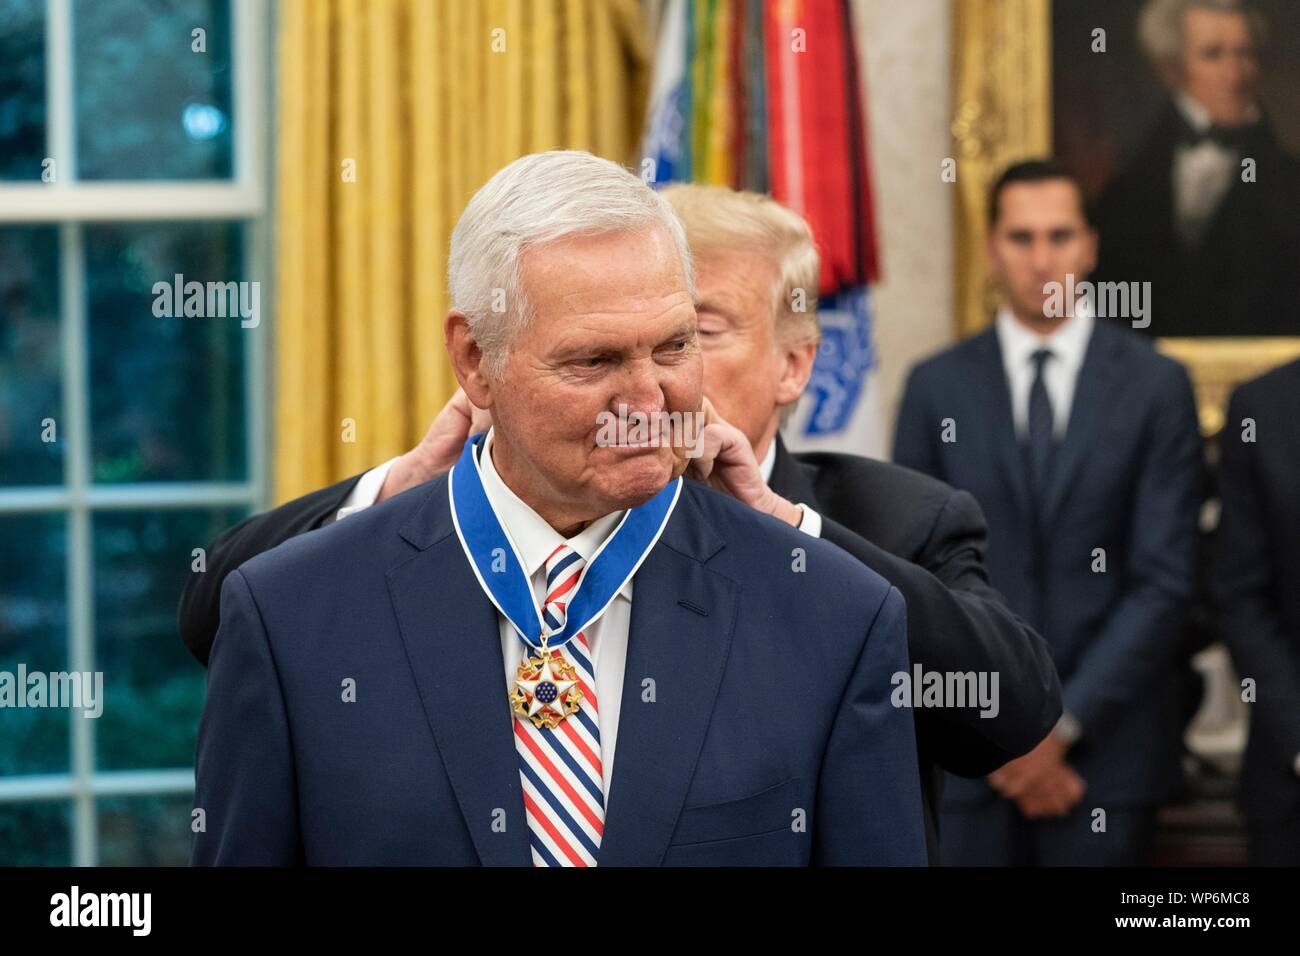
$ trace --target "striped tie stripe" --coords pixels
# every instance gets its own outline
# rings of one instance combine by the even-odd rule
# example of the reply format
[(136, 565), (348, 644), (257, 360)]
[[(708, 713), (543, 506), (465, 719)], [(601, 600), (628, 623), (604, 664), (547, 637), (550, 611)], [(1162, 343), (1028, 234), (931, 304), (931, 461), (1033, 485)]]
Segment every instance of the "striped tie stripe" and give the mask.
[[(595, 866), (604, 826), (604, 799), (599, 724), (590, 651), (585, 635), (580, 633), (557, 651), (575, 669), (584, 694), (578, 710), (553, 729), (538, 728), (525, 718), (516, 717), (514, 727), (533, 863), (537, 866)], [(566, 619), (567, 595), (574, 589), (585, 565), (580, 555), (561, 543), (546, 560), (546, 595), (542, 612), (550, 628), (561, 629)]]

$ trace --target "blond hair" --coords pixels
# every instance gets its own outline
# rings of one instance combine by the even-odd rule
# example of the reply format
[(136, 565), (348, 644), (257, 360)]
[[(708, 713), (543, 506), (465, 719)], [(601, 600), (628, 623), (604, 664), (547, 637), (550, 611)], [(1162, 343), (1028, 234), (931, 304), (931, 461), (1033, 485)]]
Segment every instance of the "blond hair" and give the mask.
[(729, 251), (755, 251), (770, 257), (777, 270), (772, 293), (773, 310), (780, 341), (787, 347), (819, 342), (820, 330), (817, 314), (817, 298), (820, 274), (820, 261), (810, 227), (800, 216), (765, 195), (717, 186), (678, 183), (661, 191), (681, 221), (693, 256)]

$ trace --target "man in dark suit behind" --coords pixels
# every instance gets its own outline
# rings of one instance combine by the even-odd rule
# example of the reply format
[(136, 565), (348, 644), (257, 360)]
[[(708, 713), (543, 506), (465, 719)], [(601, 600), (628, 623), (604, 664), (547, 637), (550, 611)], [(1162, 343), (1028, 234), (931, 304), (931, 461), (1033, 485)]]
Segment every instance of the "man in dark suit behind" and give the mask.
[(1052, 162), (1027, 162), (1008, 168), (990, 193), (988, 256), (1005, 301), (993, 327), (917, 366), (908, 380), (896, 432), (895, 460), (973, 493), (990, 519), (989, 580), (1048, 641), (1062, 679), (1066, 714), (1039, 748), (983, 781), (948, 780), (942, 824), (944, 861), (962, 864), (1130, 864), (1146, 860), (1152, 848), (1155, 812), (1176, 778), (1179, 750), (1176, 688), (1172, 676), (1184, 606), (1192, 589), (1201, 476), (1201, 445), (1191, 387), (1184, 369), (1123, 327), (1094, 318), (1083, 306), (1058, 315), (1048, 296), (1090, 272), (1096, 245), (1077, 182)]
[(1214, 589), (1225, 643), (1230, 647), (1240, 677), (1252, 681), (1249, 741), (1240, 780), (1238, 801), (1248, 824), (1250, 862), (1259, 865), (1300, 865), (1300, 536), (1300, 495), (1295, 488), (1300, 471), (1300, 361), (1291, 362), (1235, 389), (1221, 439), (1221, 515)]
[[(664, 193), (682, 220), (695, 258), (706, 391), (720, 412), (709, 433), (720, 436), (707, 456), (712, 485), (837, 545), (899, 588), (906, 600), (911, 658), (929, 671), (999, 674), (999, 709), (987, 717), (974, 707), (920, 710), (915, 714), (931, 856), (938, 858), (932, 811), (939, 791), (937, 765), (956, 775), (980, 776), (1029, 751), (1047, 734), (1061, 713), (1060, 690), (1047, 647), (989, 585), (983, 563), (987, 527), (972, 497), (914, 471), (850, 455), (789, 453), (777, 433), (783, 410), (797, 401), (809, 379), (818, 339), (814, 296), (806, 313), (789, 308), (794, 289), (816, 289), (819, 261), (805, 222), (765, 197), (713, 187), (680, 186)], [(181, 603), (181, 633), (195, 656), (205, 663), (218, 622), (217, 595), (225, 574), (252, 556), (446, 470), (469, 433), (483, 430), (488, 422), (459, 392), (434, 422), (420, 446), (393, 462), (293, 501), (231, 529), (209, 547), (208, 571), (192, 574)]]
[(1142, 40), (1171, 96), (1140, 149), (1107, 188), (1098, 204), (1098, 225), (1101, 238), (1098, 281), (1151, 281), (1150, 334), (1165, 336), (1296, 334), (1295, 304), (1300, 298), (1300, 162), (1285, 150), (1259, 104), (1260, 57), (1264, 23), (1258, 10), (1239, 0), (1155, 0), (1144, 10), (1141, 27)]

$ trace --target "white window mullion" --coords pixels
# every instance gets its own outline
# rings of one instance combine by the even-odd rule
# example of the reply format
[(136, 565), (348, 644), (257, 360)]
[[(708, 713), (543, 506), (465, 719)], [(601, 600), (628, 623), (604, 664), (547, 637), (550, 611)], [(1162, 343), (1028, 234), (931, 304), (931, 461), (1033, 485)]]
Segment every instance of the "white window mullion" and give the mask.
[[(82, 182), (71, 184), (0, 184), (0, 219), (7, 222), (130, 221), (148, 221), (233, 220), (259, 217), (262, 212), (262, 198), (254, 188), (223, 181), (171, 181), (167, 182)], [(62, 183), (63, 166), (60, 162), (58, 172)]]
[(270, 32), (271, 19), (269, 5), (251, 0), (232, 0), (231, 9), (232, 127), (233, 168), (235, 181), (256, 196), (259, 205), (263, 202), (265, 177), (264, 134), (264, 95), (267, 55), (265, 41)]
[(0, 491), (0, 515), (63, 511), (83, 505), (97, 511), (196, 508), (209, 508), (260, 504), (261, 488), (252, 476), (247, 482), (167, 482), (93, 486), (76, 495), (66, 486), (39, 486), (6, 488)]
[[(95, 796), (141, 796), (190, 792), (194, 786), (194, 772), (190, 769), (156, 769), (150, 770), (110, 771), (97, 773), (91, 778), (90, 789)], [(0, 804), (70, 799), (84, 787), (75, 777), (64, 774), (32, 775), (0, 778)]]
[[(88, 388), (88, 317), (86, 308), (82, 227), (76, 223), (60, 226), (60, 312), (62, 352), (64, 435), (67, 442), (64, 481), (73, 502), (67, 512), (68, 648), (68, 670), (93, 672), (94, 597), (92, 516), (84, 500), (91, 478), (90, 411)], [(73, 866), (94, 866), (96, 854), (96, 825), (94, 799), (90, 784), (94, 769), (94, 722), (80, 717), (78, 712), (70, 709), (71, 771), (76, 784), (74, 800)]]
[(269, 226), (259, 220), (244, 227), (243, 256), (244, 274), (251, 280), (261, 282), (262, 319), (256, 328), (244, 329), (244, 353), (245, 442), (248, 479), (253, 488), (253, 511), (266, 507), (270, 499), (270, 483), (268, 455), (270, 402), (268, 398), (269, 359), (267, 314), (273, 315), (273, 285), (262, 276), (261, 264), (267, 261), (267, 254)]
[(246, 443), (249, 481), (257, 488), (254, 509), (266, 507), (271, 501), (269, 456), (271, 419), (270, 328), (275, 315), (275, 284), (270, 270), (272, 225), (262, 206), (271, 188), (271, 146), (263, 132), (274, 109), (274, 86), (265, 38), (275, 36), (275, 5), (256, 3), (252, 0), (234, 0), (232, 9), (234, 41), (232, 59), (234, 74), (236, 177), (251, 188), (258, 198), (260, 212), (245, 225), (243, 267), (246, 278), (260, 282), (264, 320), (255, 328), (246, 330), (245, 379)]
[(76, 169), (74, 67), (71, 0), (47, 0), (46, 13), (46, 98), (47, 147), (49, 157), (54, 159), (56, 175), (53, 183), (28, 188), (47, 193), (67, 190), (76, 178)]

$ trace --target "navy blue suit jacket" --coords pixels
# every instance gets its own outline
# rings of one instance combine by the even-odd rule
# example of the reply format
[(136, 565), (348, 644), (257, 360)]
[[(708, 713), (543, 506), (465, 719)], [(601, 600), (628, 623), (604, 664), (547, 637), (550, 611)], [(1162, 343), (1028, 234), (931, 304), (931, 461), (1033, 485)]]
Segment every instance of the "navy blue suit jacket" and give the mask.
[[(1221, 439), (1220, 487), (1222, 506), (1214, 589), (1221, 616), (1222, 635), (1233, 654), (1239, 676), (1256, 681), (1256, 700), (1250, 704), (1250, 728), (1237, 797), (1249, 822), (1274, 825), (1300, 813), (1300, 779), (1292, 768), (1300, 749), (1300, 547), (1300, 497), (1295, 488), (1300, 469), (1300, 361), (1294, 361), (1242, 385), (1233, 393)], [(1254, 441), (1242, 441), (1245, 419), (1254, 422)]]
[[(1192, 388), (1184, 368), (1129, 330), (1098, 319), (1079, 374), (1066, 433), (1057, 451), (1042, 511), (1044, 536), (1035, 537), (1025, 467), (1015, 432), (997, 332), (991, 328), (919, 365), (910, 375), (896, 431), (894, 460), (975, 494), (991, 529), (986, 563), (991, 583), (1048, 642), (1061, 679), (1065, 709), (1079, 719), (1085, 733), (1068, 757), (1088, 784), (1087, 799), (1103, 806), (1149, 805), (1165, 799), (1177, 778), (1179, 747), (1178, 693), (1173, 671), (1182, 645), (1181, 630), (1193, 587), (1203, 471), (1202, 449)], [(944, 795), (947, 801), (991, 799), (995, 792), (982, 782), (949, 777)], [(1097, 548), (1105, 549), (1106, 571), (1093, 571)], [(944, 419), (952, 419), (956, 441), (943, 441)]]
[[(241, 565), (223, 584), (219, 631), (210, 658), (208, 696), (199, 735), (195, 806), (205, 810), (207, 830), (196, 835), (192, 859), (196, 864), (529, 865), (530, 854), (496, 612), (477, 584), (453, 530), (444, 476), (352, 517), (298, 537)], [(912, 713), (890, 706), (891, 675), (908, 667), (904, 600), (881, 578), (841, 551), (690, 481), (660, 540), (635, 576), (626, 675), (599, 865), (926, 864), (926, 854)], [(355, 680), (356, 702), (343, 702), (342, 684)]]

